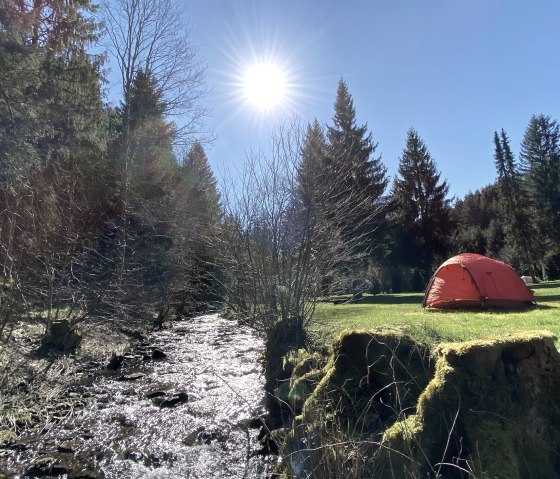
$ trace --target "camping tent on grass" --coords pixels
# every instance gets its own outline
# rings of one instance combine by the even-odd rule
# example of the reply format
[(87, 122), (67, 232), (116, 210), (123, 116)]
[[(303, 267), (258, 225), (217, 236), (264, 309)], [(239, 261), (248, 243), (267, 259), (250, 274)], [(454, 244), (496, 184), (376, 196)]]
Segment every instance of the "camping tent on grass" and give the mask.
[(533, 292), (527, 287), (513, 268), (505, 263), (478, 254), (464, 253), (453, 257), (444, 262), (437, 270), (427, 286), (423, 301), (423, 307), (443, 309), (470, 308), (522, 308), (536, 304)]

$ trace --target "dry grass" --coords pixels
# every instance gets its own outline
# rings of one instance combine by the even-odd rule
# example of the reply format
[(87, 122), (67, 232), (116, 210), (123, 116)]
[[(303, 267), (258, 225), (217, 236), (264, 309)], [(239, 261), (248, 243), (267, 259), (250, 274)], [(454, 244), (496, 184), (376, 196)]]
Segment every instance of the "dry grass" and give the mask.
[(0, 443), (12, 441), (23, 431), (38, 424), (48, 427), (49, 422), (60, 420), (73, 413), (74, 405), (81, 398), (68, 398), (67, 391), (75, 382), (78, 369), (98, 367), (106, 362), (113, 353), (121, 354), (129, 347), (129, 340), (126, 336), (118, 334), (105, 325), (83, 324), (81, 330), (83, 339), (80, 348), (71, 355), (41, 355), (37, 354), (45, 326), (38, 321), (29, 320), (17, 324), (10, 340), (0, 343)]

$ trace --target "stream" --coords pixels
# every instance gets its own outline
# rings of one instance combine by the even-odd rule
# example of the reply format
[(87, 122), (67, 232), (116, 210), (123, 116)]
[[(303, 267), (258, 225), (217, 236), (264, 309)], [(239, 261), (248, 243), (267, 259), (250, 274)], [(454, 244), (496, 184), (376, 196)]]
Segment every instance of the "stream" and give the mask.
[[(264, 414), (263, 400), (264, 396), (262, 370), (258, 359), (263, 344), (251, 330), (216, 314), (207, 314), (177, 325), (172, 329), (156, 333), (136, 352), (127, 357), (122, 367), (115, 371), (100, 370), (93, 374), (85, 374), (75, 394), (84, 398), (84, 407), (77, 409), (71, 417), (48, 430), (29, 435), (8, 450), (0, 450), (0, 478), (51, 477), (92, 479), (181, 478), (197, 479), (218, 478), (264, 479), (271, 471), (276, 457), (259, 454), (262, 446), (257, 439), (261, 423), (257, 418)], [(156, 360), (145, 361), (147, 352), (156, 358), (156, 349), (160, 357)]]

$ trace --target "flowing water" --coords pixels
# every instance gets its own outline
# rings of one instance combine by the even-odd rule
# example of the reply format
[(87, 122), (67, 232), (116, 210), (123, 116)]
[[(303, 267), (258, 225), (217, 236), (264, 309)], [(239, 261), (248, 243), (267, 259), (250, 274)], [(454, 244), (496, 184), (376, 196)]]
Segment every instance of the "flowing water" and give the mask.
[(29, 437), (0, 457), (0, 469), (5, 466), (9, 472), (6, 477), (20, 478), (47, 474), (71, 478), (238, 478), (265, 478), (270, 471), (274, 457), (260, 454), (261, 446), (257, 439), (259, 421), (253, 420), (263, 414), (263, 379), (258, 358), (263, 344), (252, 331), (215, 314), (203, 316), (153, 336), (150, 341), (151, 351), (155, 345), (168, 356), (157, 361), (142, 361), (142, 354), (128, 358), (121, 370), (111, 373), (99, 373), (85, 380), (79, 394), (87, 398), (84, 407), (76, 411), (71, 418), (46, 431)]

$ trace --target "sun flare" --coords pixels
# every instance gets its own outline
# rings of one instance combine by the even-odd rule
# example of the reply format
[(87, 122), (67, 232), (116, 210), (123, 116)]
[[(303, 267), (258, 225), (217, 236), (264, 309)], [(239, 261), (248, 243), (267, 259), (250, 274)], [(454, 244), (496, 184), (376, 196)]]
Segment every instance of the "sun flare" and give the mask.
[(285, 99), (287, 87), (286, 77), (283, 71), (275, 65), (270, 63), (258, 63), (247, 69), (244, 78), (244, 92), (246, 100), (258, 109), (265, 110), (271, 110), (282, 104)]

